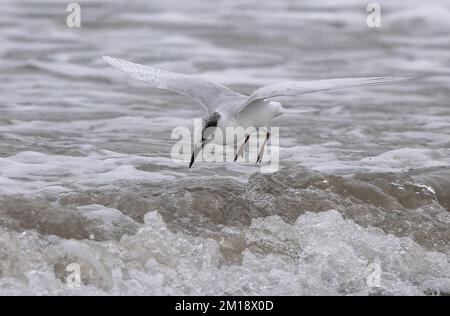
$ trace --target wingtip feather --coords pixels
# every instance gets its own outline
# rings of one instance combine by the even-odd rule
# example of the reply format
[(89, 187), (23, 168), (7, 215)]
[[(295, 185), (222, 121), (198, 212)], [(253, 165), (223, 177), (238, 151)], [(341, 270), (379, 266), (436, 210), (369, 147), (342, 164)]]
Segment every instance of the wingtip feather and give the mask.
[(117, 64), (119, 60), (116, 59), (109, 56), (104, 56), (106, 55), (102, 56), (103, 60), (106, 62), (110, 65), (116, 68), (117, 68)]
[(113, 58), (109, 56), (103, 55), (102, 57), (104, 61), (108, 62), (107, 63), (111, 64), (111, 63), (113, 59)]

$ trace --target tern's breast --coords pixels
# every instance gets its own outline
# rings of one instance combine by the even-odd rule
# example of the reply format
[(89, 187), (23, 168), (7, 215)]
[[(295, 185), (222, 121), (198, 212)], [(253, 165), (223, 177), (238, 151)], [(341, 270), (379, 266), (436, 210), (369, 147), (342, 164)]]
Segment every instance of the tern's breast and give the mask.
[(268, 101), (260, 101), (250, 105), (239, 114), (237, 118), (238, 124), (244, 127), (254, 127), (256, 128), (269, 126), (272, 119), (282, 114), (281, 110), (282, 108), (280, 102)]

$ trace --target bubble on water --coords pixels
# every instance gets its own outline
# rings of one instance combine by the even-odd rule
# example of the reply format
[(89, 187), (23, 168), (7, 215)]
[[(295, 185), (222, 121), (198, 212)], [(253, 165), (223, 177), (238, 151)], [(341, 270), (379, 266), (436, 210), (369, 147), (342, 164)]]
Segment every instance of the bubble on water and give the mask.
[[(248, 236), (241, 254), (243, 260), (239, 263), (223, 264), (220, 260), (222, 256), (219, 243), (215, 240), (203, 237), (195, 237), (182, 233), (170, 232), (157, 212), (151, 212), (145, 216), (151, 220), (152, 225), (143, 224), (135, 235), (124, 235), (120, 241), (97, 242), (88, 240), (72, 241), (61, 241), (58, 245), (42, 245), (42, 237), (35, 233), (24, 236), (0, 228), (0, 248), (8, 247), (7, 256), (2, 258), (2, 276), (0, 284), (5, 294), (31, 293), (85, 294), (214, 295), (234, 294), (239, 295), (282, 295), (355, 294), (359, 295), (376, 294), (423, 294), (430, 291), (450, 293), (450, 265), (445, 254), (426, 250), (408, 238), (400, 238), (383, 233), (379, 229), (365, 228), (345, 219), (336, 210), (318, 213), (307, 213), (300, 216), (294, 224), (288, 224), (277, 216), (254, 220), (249, 228), (239, 228), (240, 233)], [(55, 262), (76, 262), (80, 265), (82, 288), (68, 288), (62, 279), (58, 278), (53, 267)], [(368, 266), (375, 262), (381, 266), (380, 287), (370, 287), (367, 282)], [(229, 229), (224, 229), (224, 233), (231, 233)]]

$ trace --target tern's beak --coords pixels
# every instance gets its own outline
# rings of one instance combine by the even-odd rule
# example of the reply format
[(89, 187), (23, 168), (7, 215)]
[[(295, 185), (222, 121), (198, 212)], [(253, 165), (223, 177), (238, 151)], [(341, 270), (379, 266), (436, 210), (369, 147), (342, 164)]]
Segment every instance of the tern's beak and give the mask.
[(202, 144), (199, 146), (196, 145), (193, 152), (192, 153), (191, 160), (189, 166), (189, 168), (191, 168), (195, 160), (199, 153), (203, 148), (209, 141), (205, 139), (203, 139)]
[(197, 156), (201, 150), (203, 146), (203, 143), (202, 146), (195, 146), (194, 151), (192, 153), (191, 159), (190, 161), (189, 168), (191, 168)]

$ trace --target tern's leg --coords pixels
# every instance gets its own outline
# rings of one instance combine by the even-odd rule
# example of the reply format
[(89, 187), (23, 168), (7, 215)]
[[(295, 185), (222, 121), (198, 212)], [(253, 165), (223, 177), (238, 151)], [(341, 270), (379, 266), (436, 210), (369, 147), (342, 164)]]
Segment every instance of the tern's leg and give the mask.
[(260, 163), (262, 162), (263, 152), (264, 154), (264, 149), (269, 138), (270, 138), (270, 134), (271, 133), (267, 132), (265, 141), (264, 142), (261, 147), (260, 151), (259, 151), (256, 163)]
[(237, 157), (242, 157), (244, 150), (244, 148), (249, 139), (249, 135), (247, 135), (245, 136), (245, 140), (244, 142), (240, 147), (238, 151), (235, 156), (234, 161), (235, 161), (239, 158)]
[(203, 139), (201, 146), (195, 147), (193, 152), (192, 153), (191, 160), (189, 166), (189, 168), (191, 168), (198, 154), (209, 141), (210, 140)]

